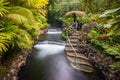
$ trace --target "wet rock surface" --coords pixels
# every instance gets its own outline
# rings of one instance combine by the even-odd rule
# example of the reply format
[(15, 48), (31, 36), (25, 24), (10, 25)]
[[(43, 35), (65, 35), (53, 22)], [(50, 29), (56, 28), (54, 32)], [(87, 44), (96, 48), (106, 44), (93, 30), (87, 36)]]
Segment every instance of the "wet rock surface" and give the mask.
[(17, 74), (20, 69), (20, 68), (26, 64), (26, 62), (27, 58), (26, 60), (27, 56), (31, 53), (31, 50), (27, 49), (22, 50), (20, 53), (23, 53), (19, 56), (18, 57), (18, 58), (13, 61), (7, 74), (1, 79), (0, 80), (17, 80), (18, 78), (17, 79)]

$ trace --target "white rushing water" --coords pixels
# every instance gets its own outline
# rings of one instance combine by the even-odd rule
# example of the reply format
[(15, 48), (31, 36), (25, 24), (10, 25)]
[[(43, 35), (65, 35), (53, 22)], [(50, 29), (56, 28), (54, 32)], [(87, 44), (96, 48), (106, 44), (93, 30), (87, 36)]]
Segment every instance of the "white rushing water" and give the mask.
[[(46, 33), (48, 37), (46, 38), (49, 39), (41, 42), (37, 42), (39, 43), (33, 46), (35, 50), (36, 49), (38, 51), (37, 54), (37, 58), (44, 58), (50, 55), (58, 54), (59, 53), (64, 50), (65, 46), (65, 42), (64, 41), (60, 41), (61, 37), (61, 29), (48, 29), (48, 32)], [(57, 40), (55, 41), (50, 41), (52, 40)]]
[(61, 34), (61, 32), (62, 34), (61, 29), (49, 29), (47, 33), (48, 34)]
[(65, 49), (65, 46), (52, 44), (38, 44), (33, 47), (37, 50), (38, 50), (37, 54), (38, 52), (37, 58), (44, 58), (50, 55), (53, 55), (58, 54)]

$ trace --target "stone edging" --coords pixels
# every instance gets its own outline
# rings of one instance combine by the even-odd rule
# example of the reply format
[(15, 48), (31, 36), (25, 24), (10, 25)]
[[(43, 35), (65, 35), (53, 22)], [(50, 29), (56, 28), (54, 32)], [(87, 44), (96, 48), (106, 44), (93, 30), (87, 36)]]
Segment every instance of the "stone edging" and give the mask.
[[(7, 74), (1, 79), (0, 80), (17, 80), (18, 79), (17, 75), (21, 67), (25, 65), (27, 60), (27, 56), (28, 58), (29, 56), (32, 52), (32, 50), (28, 49), (24, 49), (20, 51), (21, 55), (16, 58), (11, 64), (10, 68)], [(39, 40), (40, 35), (44, 34), (47, 30), (48, 29), (43, 29), (45, 30), (41, 30), (39, 34), (36, 38), (35, 40), (37, 41), (38, 38)]]
[(105, 77), (105, 80), (120, 80), (120, 79), (119, 75), (120, 76), (119, 72), (115, 72), (114, 68), (113, 70), (112, 67), (108, 66), (114, 63), (115, 61), (112, 59), (113, 58), (100, 52), (96, 50), (91, 46), (90, 45), (85, 43), (84, 41), (88, 39), (89, 38), (85, 37), (85, 36), (81, 31), (80, 34), (79, 40), (80, 42), (78, 46), (79, 48), (79, 52), (84, 54), (88, 57), (91, 62), (92, 64), (93, 62), (93, 66), (94, 64), (96, 68), (99, 68)]

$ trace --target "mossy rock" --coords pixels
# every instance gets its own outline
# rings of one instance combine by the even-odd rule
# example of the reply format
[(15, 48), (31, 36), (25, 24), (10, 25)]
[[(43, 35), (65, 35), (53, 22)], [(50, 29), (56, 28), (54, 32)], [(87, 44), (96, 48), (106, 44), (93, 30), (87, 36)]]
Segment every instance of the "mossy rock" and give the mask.
[(87, 23), (89, 24), (85, 24), (81, 27), (83, 28), (81, 29), (83, 33), (90, 33), (92, 29), (93, 30), (95, 27), (94, 23)]

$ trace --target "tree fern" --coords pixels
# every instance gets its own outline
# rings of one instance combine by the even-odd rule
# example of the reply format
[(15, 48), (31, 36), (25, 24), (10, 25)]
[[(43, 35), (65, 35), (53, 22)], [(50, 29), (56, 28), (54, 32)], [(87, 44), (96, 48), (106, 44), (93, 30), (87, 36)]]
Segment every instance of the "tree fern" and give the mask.
[(9, 49), (7, 48), (9, 45), (9, 40), (7, 38), (0, 35), (0, 53), (3, 52), (7, 51)]
[[(22, 29), (19, 29), (18, 27), (17, 32), (14, 33), (18, 33), (17, 34), (14, 39), (14, 41), (19, 47), (20, 48), (31, 48), (32, 44), (33, 43), (32, 38), (29, 33)], [(17, 26), (13, 26), (16, 27), (17, 29)]]
[(19, 27), (19, 26), (11, 24), (12, 25), (7, 25), (9, 26), (5, 29), (7, 29), (5, 33), (4, 31), (4, 35), (6, 33), (7, 34), (8, 32), (11, 37), (11, 43), (14, 48), (14, 45), (16, 45), (16, 42), (20, 49), (21, 48), (26, 48), (24, 47), (28, 48), (27, 47), (29, 48), (32, 44), (32, 38), (28, 32), (27, 31), (20, 28)]
[(22, 24), (27, 23), (28, 24), (33, 23), (34, 19), (33, 15), (31, 11), (29, 9), (17, 6), (18, 7), (14, 7), (9, 11), (11, 11), (7, 16), (8, 19), (12, 20), (18, 24)]
[(37, 8), (41, 8), (47, 5), (48, 4), (48, 0), (27, 0), (26, 3), (27, 6)]
[(0, 52), (5, 52), (9, 49), (7, 49), (11, 43), (14, 35), (16, 35), (11, 31), (10, 31), (5, 27), (4, 27), (0, 29), (0, 40), (1, 38), (0, 43)]
[(7, 12), (8, 14), (8, 11), (5, 6), (7, 3), (8, 5), (8, 2), (4, 2), (4, 0), (0, 0), (0, 17), (3, 17)]
[(32, 38), (29, 33), (25, 30), (21, 29), (19, 26), (15, 25), (14, 25), (11, 23), (6, 23), (4, 28), (3, 26), (3, 29), (1, 29), (0, 34), (1, 39), (0, 42), (0, 52), (4, 52), (7, 51), (7, 47), (8, 49), (10, 44), (13, 48), (16, 44), (19, 48), (30, 48), (30, 47), (32, 44), (33, 43)]

